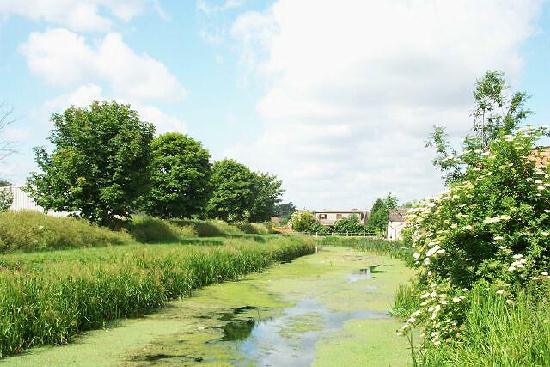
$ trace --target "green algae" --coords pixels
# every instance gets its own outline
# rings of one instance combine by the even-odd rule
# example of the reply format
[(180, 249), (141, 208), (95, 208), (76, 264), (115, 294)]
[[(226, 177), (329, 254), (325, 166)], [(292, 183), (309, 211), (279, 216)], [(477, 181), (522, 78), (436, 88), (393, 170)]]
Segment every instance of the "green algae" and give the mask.
[[(347, 248), (329, 247), (316, 254), (300, 258), (289, 264), (275, 265), (264, 273), (251, 275), (241, 281), (212, 285), (196, 292), (192, 297), (173, 302), (159, 312), (141, 319), (121, 321), (117, 327), (86, 333), (77, 339), (75, 344), (57, 347), (36, 348), (23, 355), (5, 359), (2, 363), (7, 366), (34, 366), (38, 365), (67, 366), (147, 366), (155, 365), (210, 366), (254, 365), (255, 361), (247, 356), (239, 346), (256, 325), (279, 317), (289, 308), (306, 299), (315, 300), (331, 313), (351, 313), (359, 311), (386, 312), (392, 305), (394, 291), (400, 283), (406, 282), (413, 273), (398, 260), (383, 256), (360, 252)], [(345, 322), (339, 330), (320, 337), (313, 346), (315, 366), (388, 366), (408, 365), (409, 357), (406, 340), (394, 334), (400, 322), (390, 318), (352, 320)], [(322, 333), (325, 326), (320, 314), (313, 312), (290, 317), (280, 331), (283, 338), (297, 340), (305, 333)], [(378, 266), (371, 278), (354, 282), (347, 282), (348, 275), (373, 264)], [(240, 340), (229, 340), (225, 335), (231, 322), (243, 334)]]

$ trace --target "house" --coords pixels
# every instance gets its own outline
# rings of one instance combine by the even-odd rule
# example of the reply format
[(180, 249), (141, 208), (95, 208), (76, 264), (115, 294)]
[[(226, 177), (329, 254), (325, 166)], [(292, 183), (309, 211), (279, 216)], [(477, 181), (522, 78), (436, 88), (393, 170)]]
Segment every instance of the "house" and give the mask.
[(393, 241), (397, 241), (402, 239), (402, 231), (405, 226), (405, 218), (408, 208), (397, 208), (395, 209), (390, 209), (389, 214), (388, 220), (387, 239)]
[(70, 215), (66, 212), (46, 211), (33, 200), (21, 187), (13, 186), (5, 186), (0, 188), (0, 190), (10, 190), (13, 196), (13, 200), (9, 210), (18, 211), (25, 210), (36, 211), (45, 213), (49, 215), (63, 217)]
[(536, 166), (540, 168), (549, 166), (550, 164), (550, 146), (546, 146), (548, 147), (544, 147), (538, 148), (533, 150), (532, 153), (533, 158), (535, 161)]
[(357, 209), (352, 209), (350, 210), (327, 210), (313, 211), (313, 214), (320, 223), (325, 226), (330, 226), (340, 219), (349, 217), (353, 215), (356, 215), (362, 224), (366, 224), (368, 217), (368, 211), (364, 211)]

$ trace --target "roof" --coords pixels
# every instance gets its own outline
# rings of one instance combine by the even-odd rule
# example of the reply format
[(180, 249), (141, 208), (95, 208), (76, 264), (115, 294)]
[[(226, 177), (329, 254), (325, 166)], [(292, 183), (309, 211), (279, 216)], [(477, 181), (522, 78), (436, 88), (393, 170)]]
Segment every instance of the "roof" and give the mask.
[(364, 213), (368, 211), (366, 210), (352, 209), (350, 210), (315, 210), (312, 212), (317, 213)]
[(407, 208), (398, 208), (394, 209), (390, 209), (389, 212), (389, 222), (405, 222), (405, 216), (408, 210)]

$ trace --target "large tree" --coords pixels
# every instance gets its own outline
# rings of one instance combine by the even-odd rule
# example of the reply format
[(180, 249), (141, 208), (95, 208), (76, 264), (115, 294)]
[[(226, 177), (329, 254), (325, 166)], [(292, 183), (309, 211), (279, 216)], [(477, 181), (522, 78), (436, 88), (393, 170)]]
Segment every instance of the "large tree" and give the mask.
[(270, 220), (275, 213), (275, 207), (281, 200), (281, 196), (284, 191), (282, 188), (282, 182), (277, 176), (266, 173), (254, 173), (254, 197), (250, 220), (254, 222), (262, 222)]
[(53, 151), (50, 155), (44, 147), (35, 148), (36, 161), (42, 172), (32, 174), (28, 181), (27, 189), (36, 202), (47, 210), (71, 211), (93, 222), (103, 225), (115, 226), (119, 221), (130, 216), (137, 198), (147, 191), (149, 187), (150, 144), (153, 138), (154, 128), (152, 124), (142, 121), (136, 111), (125, 105), (114, 102), (95, 102), (86, 108), (70, 107), (62, 113), (52, 114), (53, 130), (49, 138), (54, 147)]
[(188, 217), (199, 213), (203, 210), (209, 195), (209, 184), (211, 173), (210, 154), (199, 142), (183, 134), (173, 132), (162, 135), (154, 139), (151, 145), (152, 152), (151, 173), (151, 190), (145, 197), (143, 201), (143, 209), (149, 214), (163, 218)]
[(216, 218), (230, 222), (245, 221), (249, 221), (252, 215), (252, 210), (255, 198), (255, 186), (256, 178), (254, 173), (248, 168), (242, 164), (230, 159), (214, 162), (212, 169), (211, 184), (212, 193), (206, 207), (206, 215), (211, 218)]
[(378, 198), (375, 202), (369, 214), (367, 225), (367, 230), (372, 231), (378, 233), (382, 233), (386, 231), (388, 225), (389, 217), (389, 210), (397, 208), (397, 199), (389, 193), (387, 197), (383, 198)]

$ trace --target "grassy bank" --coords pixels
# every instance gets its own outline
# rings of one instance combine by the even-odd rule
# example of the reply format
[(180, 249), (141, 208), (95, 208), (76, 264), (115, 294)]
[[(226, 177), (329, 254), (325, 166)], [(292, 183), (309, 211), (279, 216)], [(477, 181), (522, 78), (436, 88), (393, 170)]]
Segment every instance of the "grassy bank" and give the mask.
[(107, 321), (123, 317), (139, 316), (163, 305), (166, 301), (188, 294), (193, 290), (208, 284), (237, 279), (247, 273), (261, 270), (275, 262), (289, 260), (315, 251), (313, 241), (302, 238), (277, 238), (261, 244), (245, 240), (227, 240), (225, 246), (204, 247), (173, 245), (161, 245), (149, 246), (137, 245), (25, 254), (3, 255), (0, 274), (0, 352), (2, 356), (16, 353), (35, 345), (68, 343), (77, 332), (101, 327)]
[(356, 237), (334, 236), (319, 237), (320, 238), (318, 243), (322, 246), (348, 246), (363, 251), (367, 251), (382, 255), (388, 255), (394, 258), (405, 260), (408, 264), (412, 258), (412, 249), (409, 247), (405, 247), (401, 241), (390, 241), (382, 239), (376, 239), (365, 237)]
[[(107, 228), (96, 226), (82, 219), (53, 217), (34, 211), (0, 212), (0, 253), (21, 252), (29, 252), (76, 248), (115, 246), (132, 244), (136, 242), (147, 243), (189, 243), (201, 237), (250, 238), (260, 240), (257, 236), (264, 236), (272, 233), (271, 225), (263, 223), (252, 223), (230, 224), (215, 220), (165, 220), (148, 216), (137, 215), (120, 231), (113, 231)], [(205, 242), (197, 240), (198, 245)]]
[(518, 297), (514, 304), (506, 304), (504, 296), (499, 295), (494, 292), (476, 288), (467, 306), (466, 317), (466, 322), (459, 338), (438, 346), (429, 346), (424, 349), (419, 349), (416, 354), (417, 365), (427, 367), (462, 366), (466, 367), (513, 366), (550, 366), (550, 302), (548, 298), (536, 299), (528, 292), (520, 292)]

